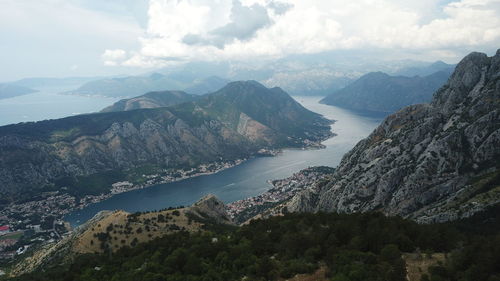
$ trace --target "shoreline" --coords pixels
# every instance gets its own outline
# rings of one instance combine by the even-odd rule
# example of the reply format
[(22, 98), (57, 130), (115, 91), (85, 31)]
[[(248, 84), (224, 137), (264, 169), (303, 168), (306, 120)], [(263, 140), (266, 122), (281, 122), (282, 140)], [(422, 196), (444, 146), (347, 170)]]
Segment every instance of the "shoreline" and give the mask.
[[(254, 157), (238, 159), (230, 161), (234, 163), (229, 164), (229, 162), (222, 162), (224, 166), (218, 169), (212, 171), (195, 173), (188, 176), (174, 177), (171, 179), (165, 179), (157, 181), (153, 183), (141, 185), (132, 185), (131, 187), (124, 189), (116, 189), (112, 188), (108, 194), (99, 195), (96, 197), (103, 197), (103, 199), (97, 200), (91, 200), (91, 202), (86, 202), (80, 205), (67, 213), (70, 213), (77, 210), (82, 209), (92, 204), (101, 202), (106, 200), (116, 195), (132, 191), (137, 190), (148, 188), (158, 185), (167, 184), (181, 181), (202, 176), (215, 174), (220, 172), (237, 166), (253, 158)], [(180, 173), (184, 169), (173, 170), (173, 173)], [(127, 185), (128, 181), (123, 182), (119, 182), (112, 184), (114, 185), (118, 183), (124, 183), (124, 185)], [(217, 162), (206, 164), (208, 165), (216, 164), (220, 164)], [(95, 197), (91, 195), (88, 195), (83, 198), (90, 197)], [(146, 177), (152, 176), (154, 175), (146, 175)], [(200, 168), (200, 166), (197, 167), (192, 169)], [(163, 178), (167, 176), (159, 176)], [(155, 177), (150, 179), (157, 179)]]
[[(210, 175), (235, 167), (253, 158), (260, 157), (272, 157), (280, 155), (283, 151), (296, 149), (303, 150), (316, 150), (325, 148), (322, 142), (336, 136), (337, 135), (330, 130), (329, 134), (323, 136), (320, 140), (316, 141), (304, 140), (302, 147), (288, 147), (276, 149), (261, 149), (249, 157), (221, 162), (214, 162), (200, 165), (196, 167), (188, 169), (164, 170), (158, 174), (141, 175), (145, 182), (138, 184), (134, 184), (128, 181), (117, 182), (113, 183), (108, 193), (96, 195), (89, 195), (79, 198), (60, 191), (52, 192), (46, 192), (42, 194), (43, 199), (35, 201), (30, 201), (19, 204), (15, 204), (7, 206), (0, 212), (0, 224), (5, 224), (10, 225), (17, 229), (19, 215), (23, 216), (23, 221), (29, 220), (24, 226), (24, 228), (18, 228), (24, 230), (32, 229), (42, 222), (48, 217), (59, 223), (64, 223), (67, 215), (71, 213), (85, 208), (92, 204), (98, 203), (107, 200), (115, 195), (135, 190), (142, 189), (162, 184), (166, 184), (180, 181), (201, 176)], [(41, 218), (37, 223), (33, 223), (32, 216)], [(78, 222), (78, 226), (86, 222)], [(47, 228), (46, 232), (52, 231)]]
[(334, 172), (335, 168), (324, 166), (313, 166), (296, 172), (287, 178), (270, 180), (267, 181), (272, 187), (266, 191), (258, 195), (239, 200), (226, 204), (226, 210), (231, 218), (235, 223), (240, 224), (245, 222), (259, 214), (279, 204), (288, 200), (300, 192), (314, 185), (326, 176)]
[[(306, 140), (304, 143), (305, 147), (292, 147), (276, 149), (260, 149), (256, 154), (246, 158), (233, 160), (228, 162), (221, 162), (227, 164), (232, 161), (233, 163), (214, 170), (213, 171), (197, 173), (179, 178), (175, 178), (167, 180), (162, 180), (149, 184), (132, 186), (125, 190), (113, 193), (111, 189), (110, 194), (98, 195), (99, 199), (95, 200), (91, 200), (72, 209), (66, 213), (65, 213), (63, 217), (72, 212), (78, 210), (80, 210), (92, 204), (101, 202), (107, 200), (115, 195), (135, 190), (142, 189), (162, 184), (167, 184), (201, 176), (210, 175), (235, 167), (251, 159), (258, 157), (274, 157), (282, 154), (284, 150), (291, 150), (295, 149), (300, 150), (317, 150), (324, 149), (327, 147), (321, 143), (338, 135), (330, 130), (330, 134), (324, 138), (318, 141), (312, 141)], [(191, 168), (191, 171), (200, 168), (201, 166), (208, 165), (218, 164), (218, 162), (201, 165), (195, 168)], [(183, 169), (178, 169), (173, 173), (184, 171)], [(337, 120), (330, 120), (333, 124)], [(154, 175), (148, 175), (145, 177), (152, 176)], [(86, 222), (81, 222), (80, 225)], [(166, 176), (159, 176), (162, 178)], [(85, 197), (91, 196), (90, 194)], [(245, 198), (244, 200), (249, 198)]]

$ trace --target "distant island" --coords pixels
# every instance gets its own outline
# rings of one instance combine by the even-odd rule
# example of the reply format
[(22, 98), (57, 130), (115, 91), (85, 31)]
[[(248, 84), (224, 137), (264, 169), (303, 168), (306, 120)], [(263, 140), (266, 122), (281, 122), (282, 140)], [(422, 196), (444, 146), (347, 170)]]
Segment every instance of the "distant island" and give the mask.
[(27, 87), (26, 87), (8, 83), (3, 83), (1, 84), (0, 85), (0, 99), (12, 98), (13, 97), (20, 96), (36, 92), (38, 91)]
[(167, 75), (158, 73), (154, 73), (146, 76), (131, 76), (116, 78), (109, 78), (90, 81), (82, 85), (76, 89), (64, 93), (67, 94), (93, 96), (118, 97), (133, 97), (138, 96), (147, 92), (171, 90), (183, 90), (190, 94), (201, 95), (213, 92), (225, 86), (229, 80), (214, 76), (200, 79), (178, 77), (174, 75)]

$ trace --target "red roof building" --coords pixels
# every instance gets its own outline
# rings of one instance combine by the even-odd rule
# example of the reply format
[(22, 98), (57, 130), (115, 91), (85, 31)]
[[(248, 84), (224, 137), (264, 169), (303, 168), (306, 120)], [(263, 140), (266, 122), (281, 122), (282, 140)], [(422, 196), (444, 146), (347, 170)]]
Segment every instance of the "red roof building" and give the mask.
[(10, 230), (10, 227), (6, 225), (7, 226), (0, 226), (0, 232), (6, 232)]

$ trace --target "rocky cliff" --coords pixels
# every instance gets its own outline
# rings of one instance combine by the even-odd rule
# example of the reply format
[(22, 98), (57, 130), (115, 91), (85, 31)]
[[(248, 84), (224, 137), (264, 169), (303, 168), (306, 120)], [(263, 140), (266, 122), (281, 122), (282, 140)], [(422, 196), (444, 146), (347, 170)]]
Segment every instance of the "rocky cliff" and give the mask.
[(155, 173), (163, 169), (189, 167), (217, 161), (227, 161), (249, 157), (264, 148), (301, 147), (311, 142), (317, 142), (331, 136), (329, 121), (317, 114), (307, 110), (278, 88), (269, 89), (253, 81), (231, 83), (221, 90), (196, 101), (185, 103), (172, 107), (83, 115), (54, 120), (25, 123), (0, 127), (0, 199), (9, 202), (36, 197), (40, 192), (57, 190), (75, 194), (73, 187), (77, 188), (80, 195), (91, 194), (90, 181), (97, 187), (105, 184), (96, 180), (102, 178), (103, 173), (112, 172), (112, 181), (122, 181), (129, 175)]
[(431, 103), (409, 106), (387, 117), (378, 128), (373, 131), (369, 137), (361, 141), (345, 156), (336, 170), (331, 181), (322, 187), (312, 188), (293, 198), (288, 204), (288, 211), (327, 211), (352, 212), (380, 211), (389, 215), (399, 215), (415, 219), (420, 222), (446, 221), (468, 216), (500, 201), (500, 50), (492, 57), (479, 53), (471, 53), (460, 62), (446, 85), (436, 92)]

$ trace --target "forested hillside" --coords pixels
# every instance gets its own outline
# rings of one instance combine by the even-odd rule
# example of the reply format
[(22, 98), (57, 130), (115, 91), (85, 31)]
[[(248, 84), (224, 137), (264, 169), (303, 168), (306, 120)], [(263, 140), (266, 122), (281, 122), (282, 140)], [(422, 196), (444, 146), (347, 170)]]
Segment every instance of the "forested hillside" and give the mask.
[(282, 280), (300, 274), (316, 274), (323, 275), (320, 280), (349, 281), (401, 281), (406, 280), (406, 265), (402, 252), (413, 252), (425, 259), (435, 253), (444, 253), (444, 260), (429, 267), (427, 271), (421, 273), (421, 280), (491, 281), (500, 279), (500, 236), (498, 232), (498, 207), (488, 214), (450, 224), (421, 225), (398, 217), (387, 217), (379, 213), (355, 214), (293, 214), (256, 221), (238, 228), (225, 225), (213, 225), (198, 233), (178, 232), (132, 248), (124, 248), (114, 253), (82, 255), (70, 265), (52, 268), (14, 279), (18, 281), (98, 280), (143, 281), (164, 280)]

